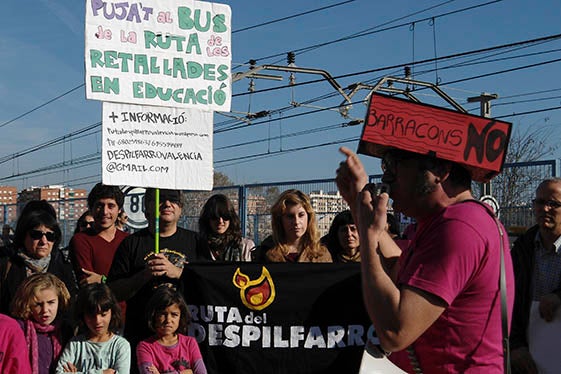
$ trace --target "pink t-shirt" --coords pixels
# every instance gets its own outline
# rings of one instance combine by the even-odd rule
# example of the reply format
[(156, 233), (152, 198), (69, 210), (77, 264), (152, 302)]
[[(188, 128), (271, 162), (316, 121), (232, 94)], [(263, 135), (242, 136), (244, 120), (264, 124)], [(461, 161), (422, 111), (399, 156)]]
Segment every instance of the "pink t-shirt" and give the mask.
[[(474, 202), (465, 202), (450, 206), (419, 224), (415, 238), (410, 248), (400, 258), (401, 266), (397, 283), (418, 288), (444, 299), (448, 306), (439, 318), (417, 340), (413, 346), (422, 371), (426, 373), (503, 373), (501, 306), (499, 284), (500, 262), (500, 244), (497, 225), (485, 208)], [(505, 235), (503, 247), (506, 270), (509, 326), (514, 298), (514, 279), (507, 235)], [(410, 361), (406, 352), (402, 351), (389, 358), (405, 370), (411, 371)]]
[(3, 314), (0, 314), (0, 372), (5, 373), (13, 373), (30, 374), (31, 372), (29, 352), (24, 334), (19, 324), (13, 319)]
[(157, 341), (157, 337), (152, 337), (139, 343), (136, 349), (138, 366), (141, 373), (152, 373), (147, 369), (152, 365), (156, 367), (160, 374), (169, 373), (178, 373), (185, 369), (189, 369), (193, 370), (194, 374), (206, 374), (207, 372), (196, 340), (192, 337), (178, 334), (178, 344), (171, 346), (164, 346)]

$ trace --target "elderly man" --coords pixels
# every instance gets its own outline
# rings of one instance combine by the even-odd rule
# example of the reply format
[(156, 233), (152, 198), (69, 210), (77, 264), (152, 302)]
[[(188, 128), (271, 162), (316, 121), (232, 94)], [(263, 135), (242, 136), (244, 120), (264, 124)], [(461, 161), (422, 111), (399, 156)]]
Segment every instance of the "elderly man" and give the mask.
[(155, 253), (155, 189), (147, 189), (145, 196), (145, 215), (149, 222), (149, 226), (125, 238), (116, 252), (108, 277), (108, 283), (118, 299), (127, 301), (126, 321), (124, 335), (134, 348), (141, 339), (148, 337), (151, 333), (147, 326), (144, 316), (146, 305), (155, 288), (165, 285), (177, 288), (183, 269), (183, 265), (188, 261), (196, 260), (198, 253), (198, 236), (195, 232), (181, 228), (177, 226), (183, 208), (183, 198), (181, 192), (177, 190), (160, 190), (159, 244), (160, 248), (159, 253)]
[[(532, 203), (537, 223), (515, 242), (512, 250), (512, 254), (516, 283), (516, 293), (513, 317), (511, 340), (513, 371), (523, 373), (538, 373), (536, 364), (530, 353), (530, 347), (527, 337), (532, 303), (536, 303), (538, 316), (547, 323), (552, 321), (556, 312), (561, 305), (561, 177), (543, 180), (536, 189), (535, 198)], [(554, 365), (553, 372), (559, 369), (559, 360), (557, 356), (552, 356), (547, 359), (551, 363), (541, 362), (542, 366)]]
[[(410, 372), (419, 369), (426, 373), (469, 373), (474, 372), (503, 373), (503, 354), (501, 320), (501, 297), (499, 283), (502, 248), (506, 265), (508, 300), (512, 305), (514, 293), (514, 282), (507, 238), (500, 236), (499, 229), (504, 230), (485, 207), (473, 199), (470, 191), (471, 181), (470, 173), (458, 163), (389, 147), (382, 157), (383, 182), (389, 186), (389, 193), (375, 194), (367, 183), (367, 175), (357, 155), (345, 148), (340, 149), (346, 155), (337, 172), (337, 184), (342, 195), (350, 205), (359, 228), (364, 302), (384, 351), (397, 352), (388, 357), (401, 368)], [(393, 209), (416, 219), (418, 223), (416, 235), (410, 247), (402, 253), (385, 229), (389, 197), (393, 199)]]

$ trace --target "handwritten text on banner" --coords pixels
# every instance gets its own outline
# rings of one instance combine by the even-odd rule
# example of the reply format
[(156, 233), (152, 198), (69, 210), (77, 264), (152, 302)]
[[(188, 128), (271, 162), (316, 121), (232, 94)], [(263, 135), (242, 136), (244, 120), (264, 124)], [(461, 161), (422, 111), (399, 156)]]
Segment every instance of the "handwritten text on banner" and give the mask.
[(153, 187), (174, 189), (211, 190), (213, 181), (213, 161), (212, 112), (193, 109), (184, 109), (118, 104), (103, 102), (103, 152), (102, 156), (103, 182), (110, 185), (128, 185), (142, 187)]
[(206, 110), (229, 111), (231, 102), (231, 11), (229, 5), (189, 0), (173, 0), (165, 1), (145, 0), (141, 2), (117, 2), (97, 0), (87, 0), (85, 38), (86, 92), (87, 98), (96, 100), (169, 107), (196, 108)]

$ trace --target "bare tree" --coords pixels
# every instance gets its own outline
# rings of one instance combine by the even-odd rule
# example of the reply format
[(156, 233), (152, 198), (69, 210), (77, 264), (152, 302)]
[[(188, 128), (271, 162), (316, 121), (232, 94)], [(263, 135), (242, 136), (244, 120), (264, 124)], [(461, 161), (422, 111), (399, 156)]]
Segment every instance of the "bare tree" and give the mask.
[(547, 124), (549, 117), (543, 119), (545, 126), (539, 126), (535, 124), (522, 130), (520, 125), (516, 127), (511, 135), (506, 161), (507, 163), (524, 162), (528, 162), (540, 160), (547, 156), (551, 156), (560, 146), (551, 144), (551, 140), (555, 130), (553, 126)]
[(543, 125), (532, 124), (524, 129), (519, 123), (512, 132), (507, 155), (505, 168), (492, 182), (492, 193), (499, 203), (501, 210), (501, 219), (506, 226), (527, 226), (532, 220), (530, 202), (533, 197), (535, 189), (541, 180), (551, 176), (552, 171), (542, 165), (531, 164), (553, 155), (559, 146), (552, 143), (555, 128), (548, 124), (548, 118), (544, 118)]

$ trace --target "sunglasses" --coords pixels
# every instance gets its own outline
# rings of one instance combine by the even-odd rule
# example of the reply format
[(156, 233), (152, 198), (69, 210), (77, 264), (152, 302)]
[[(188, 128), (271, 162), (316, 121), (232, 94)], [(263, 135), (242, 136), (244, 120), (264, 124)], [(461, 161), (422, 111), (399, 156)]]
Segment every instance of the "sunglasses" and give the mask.
[(80, 227), (84, 228), (89, 227), (93, 227), (94, 225), (94, 221), (84, 221), (80, 223)]
[(215, 220), (218, 221), (221, 217), (223, 221), (230, 221), (231, 219), (230, 215), (222, 215), (218, 216), (214, 216), (209, 219), (214, 220)]
[[(181, 205), (181, 202), (179, 196), (175, 194), (167, 195), (169, 194), (161, 194), (159, 199), (160, 205), (164, 204), (167, 200), (168, 201), (172, 204)], [(153, 197), (146, 200), (147, 202), (149, 201), (155, 203), (155, 197), (151, 196)]]
[(561, 202), (560, 202), (553, 200), (537, 199), (532, 200), (532, 205), (539, 207), (544, 207), (546, 206), (550, 209), (557, 209), (561, 207)]
[(29, 236), (34, 240), (40, 240), (44, 236), (46, 237), (47, 241), (52, 242), (56, 241), (56, 234), (53, 232), (45, 232), (38, 230), (34, 229), (29, 231)]
[(381, 168), (383, 172), (388, 172), (392, 174), (396, 174), (398, 162), (415, 158), (421, 156), (411, 152), (392, 150), (385, 153), (381, 160)]

